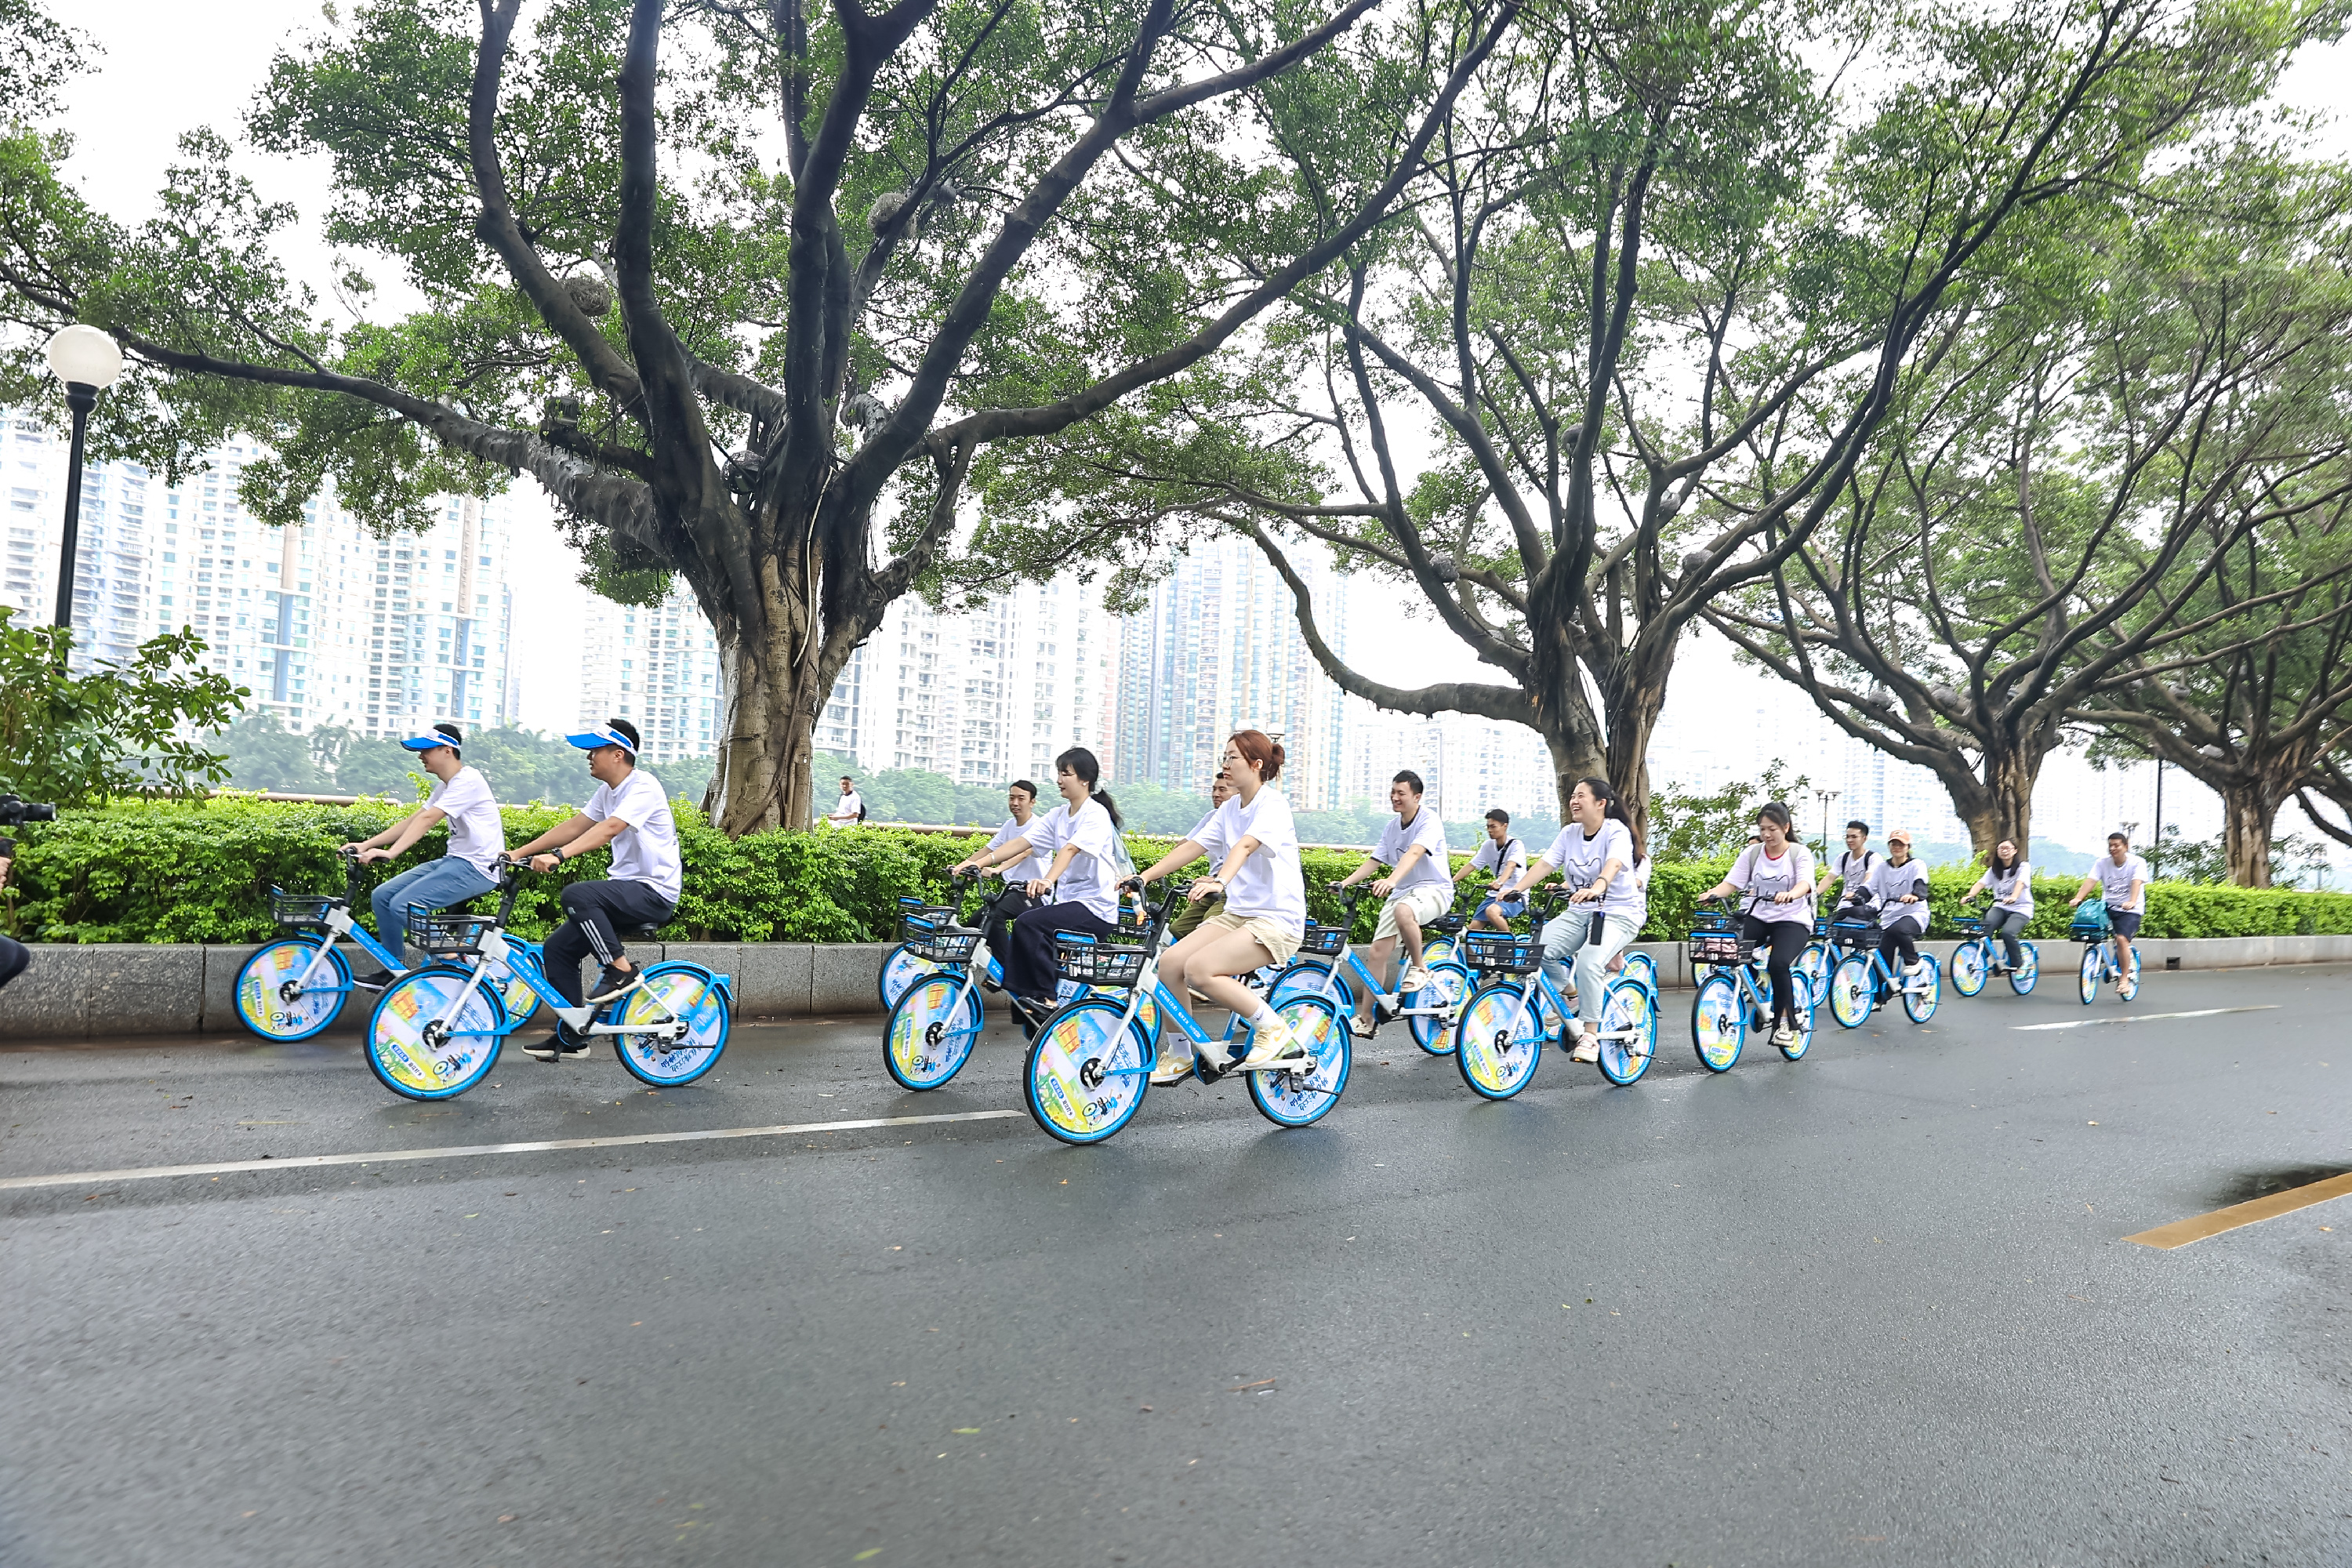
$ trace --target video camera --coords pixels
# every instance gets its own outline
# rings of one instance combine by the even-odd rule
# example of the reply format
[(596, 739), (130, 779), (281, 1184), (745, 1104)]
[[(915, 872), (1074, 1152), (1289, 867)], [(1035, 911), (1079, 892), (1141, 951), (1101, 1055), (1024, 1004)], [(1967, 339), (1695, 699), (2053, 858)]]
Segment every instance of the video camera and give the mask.
[(26, 802), (18, 795), (12, 793), (0, 795), (0, 828), (15, 827), (28, 822), (47, 822), (56, 820), (58, 809), (52, 804)]

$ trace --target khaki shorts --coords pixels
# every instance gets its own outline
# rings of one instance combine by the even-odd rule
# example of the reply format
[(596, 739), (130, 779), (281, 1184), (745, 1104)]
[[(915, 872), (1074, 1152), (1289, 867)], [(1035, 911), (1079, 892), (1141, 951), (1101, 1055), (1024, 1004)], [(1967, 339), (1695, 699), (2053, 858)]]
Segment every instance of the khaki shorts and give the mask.
[(1238, 931), (1247, 935), (1265, 948), (1275, 964), (1285, 964), (1295, 955), (1301, 942), (1303, 931), (1287, 929), (1269, 917), (1244, 917), (1220, 910), (1202, 921), (1199, 929)]
[(1453, 889), (1423, 885), (1395, 895), (1383, 904), (1374, 935), (1375, 942), (1397, 937), (1399, 933), (1395, 911), (1400, 903), (1409, 908), (1422, 926), (1444, 917), (1451, 908), (1454, 900)]

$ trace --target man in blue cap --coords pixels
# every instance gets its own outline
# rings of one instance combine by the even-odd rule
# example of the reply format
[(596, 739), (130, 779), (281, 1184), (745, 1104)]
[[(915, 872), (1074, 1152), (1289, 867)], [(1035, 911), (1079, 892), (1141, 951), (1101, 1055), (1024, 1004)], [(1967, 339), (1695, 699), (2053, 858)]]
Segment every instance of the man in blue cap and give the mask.
[[(404, 953), (407, 912), (412, 907), (433, 910), (457, 906), (494, 889), (491, 868), (505, 848), (503, 823), (490, 786), (478, 769), (462, 764), (463, 734), (456, 724), (439, 722), (429, 731), (403, 739), (398, 744), (418, 754), (422, 765), (436, 781), (423, 807), (371, 838), (343, 846), (363, 862), (397, 858), (437, 825), (446, 822), (450, 836), (446, 854), (390, 879), (375, 889), (371, 898), (378, 937), (388, 950)], [(377, 987), (390, 983), (388, 973), (357, 978), (357, 983)]]
[[(588, 752), (589, 773), (600, 785), (580, 813), (510, 853), (542, 873), (609, 843), (613, 850), (611, 879), (572, 882), (560, 894), (567, 922), (550, 934), (543, 948), (545, 974), (552, 987), (572, 1005), (582, 1005), (581, 963), (593, 952), (604, 965), (594, 991), (583, 999), (590, 1005), (610, 1000), (635, 984), (636, 967), (625, 954), (621, 933), (667, 922), (682, 891), (682, 865), (673, 815), (658, 781), (635, 766), (640, 732), (626, 720), (608, 719), (605, 728), (565, 737), (569, 743)], [(554, 1035), (528, 1052), (544, 1062), (585, 1050), (588, 1043), (559, 1024)]]

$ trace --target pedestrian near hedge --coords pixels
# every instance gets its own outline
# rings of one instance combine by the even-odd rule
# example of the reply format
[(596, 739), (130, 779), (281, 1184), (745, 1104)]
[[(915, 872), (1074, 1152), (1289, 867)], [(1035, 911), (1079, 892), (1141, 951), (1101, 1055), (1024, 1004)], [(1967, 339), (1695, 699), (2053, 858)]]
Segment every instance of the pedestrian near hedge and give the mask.
[(2034, 912), (2030, 863), (2021, 856), (2015, 841), (2004, 838), (1993, 847), (1985, 871), (1962, 898), (1963, 905), (1973, 901), (1980, 891), (1989, 891), (1994, 900), (1984, 919), (1984, 933), (2002, 941), (2005, 961), (1995, 966), (1995, 973), (2018, 970), (2024, 962), (2020, 941)]

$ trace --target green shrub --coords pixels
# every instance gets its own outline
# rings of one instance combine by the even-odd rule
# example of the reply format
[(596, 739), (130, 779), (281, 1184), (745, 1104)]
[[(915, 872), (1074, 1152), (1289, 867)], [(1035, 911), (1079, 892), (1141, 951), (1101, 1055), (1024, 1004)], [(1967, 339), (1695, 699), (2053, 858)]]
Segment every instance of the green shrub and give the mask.
[[(253, 942), (273, 932), (268, 890), (340, 891), (337, 844), (374, 835), (414, 806), (388, 800), (335, 806), (225, 797), (203, 803), (124, 799), (17, 830), (18, 852), (8, 891), (0, 897), (0, 922), (28, 940), (69, 942)], [(664, 935), (670, 940), (852, 942), (889, 940), (896, 932), (900, 895), (950, 902), (947, 869), (985, 838), (877, 828), (725, 838), (686, 801), (674, 801), (686, 870), (684, 899)], [(2147, 934), (2158, 937), (2352, 932), (2352, 895), (2158, 882), (2150, 890)], [(1659, 863), (1653, 873), (1645, 941), (1678, 941), (1688, 929), (1698, 895), (1723, 876), (1728, 862)], [(541, 937), (560, 920), (559, 893), (565, 882), (609, 874), (609, 854), (600, 851), (568, 864), (554, 877), (525, 877), (512, 923), (524, 935)], [(1362, 861), (1356, 852), (1309, 849), (1301, 855), (1311, 916), (1336, 920), (1340, 901), (1326, 889)], [(2037, 913), (2029, 933), (2039, 940), (2063, 939), (2075, 878), (2036, 878)], [(1974, 872), (1957, 868), (1930, 870), (1932, 935), (1947, 936)], [(520, 844), (570, 815), (570, 806), (505, 807), (508, 843)], [(442, 851), (446, 837), (437, 830), (399, 860), (366, 868), (362, 892)], [(1138, 867), (1152, 865), (1172, 841), (1137, 834), (1127, 840)], [(1368, 898), (1359, 906), (1353, 938), (1370, 940), (1379, 906)], [(1465, 907), (1486, 882), (1463, 886)], [(1203, 861), (1182, 875), (1207, 874)]]

